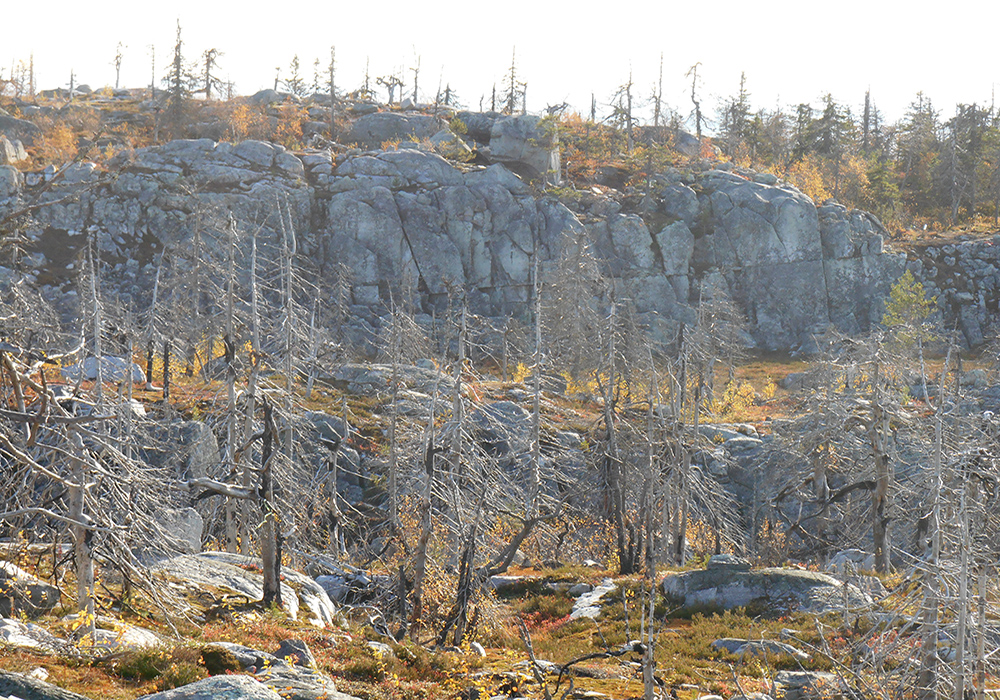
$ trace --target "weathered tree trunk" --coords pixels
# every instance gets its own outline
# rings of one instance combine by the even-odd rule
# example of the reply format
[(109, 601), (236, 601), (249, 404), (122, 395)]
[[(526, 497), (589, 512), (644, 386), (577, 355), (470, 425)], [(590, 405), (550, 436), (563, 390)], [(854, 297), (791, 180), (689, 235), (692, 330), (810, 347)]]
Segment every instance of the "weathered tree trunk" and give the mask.
[(938, 567), (941, 548), (941, 534), (940, 529), (942, 477), (942, 419), (938, 414), (935, 425), (934, 478), (932, 489), (933, 504), (928, 526), (928, 550), (926, 554), (923, 575), (923, 601), (921, 613), (921, 635), (920, 666), (917, 677), (917, 700), (937, 700), (938, 661), (937, 647), (939, 623), (939, 607), (940, 603), (937, 590), (939, 571)]
[[(250, 350), (250, 373), (246, 393), (247, 404), (242, 435), (244, 440), (253, 434), (253, 422), (256, 409), (256, 389), (260, 371), (261, 351), (259, 300), (259, 290), (257, 280), (257, 242), (256, 233), (251, 233), (251, 264), (250, 269), (251, 317), (250, 322), (252, 338), (252, 346)], [(251, 528), (253, 503), (248, 499), (242, 502), (239, 523), (239, 534), (241, 553), (247, 556), (251, 550)], [(253, 474), (250, 468), (242, 468), (241, 486), (250, 491), (253, 481)], [(242, 454), (237, 457), (237, 470), (244, 458)]]
[(433, 485), (435, 477), (435, 457), (437, 452), (434, 442), (434, 409), (429, 424), (429, 437), (424, 457), (425, 483), (423, 499), (420, 505), (421, 519), (421, 528), (414, 559), (414, 578), (411, 593), (411, 614), (409, 625), (411, 640), (417, 644), (422, 613), (422, 604), (423, 584), (426, 573), (427, 551), (432, 529), (431, 513), (432, 509)]
[(269, 402), (264, 402), (264, 430), (262, 446), (261, 475), (260, 492), (262, 496), (261, 509), (263, 513), (263, 522), (261, 528), (261, 548), (263, 577), (264, 581), (262, 602), (266, 606), (274, 605), (280, 607), (282, 603), (280, 584), (280, 569), (281, 563), (278, 557), (278, 538), (280, 531), (280, 514), (274, 506), (274, 439), (276, 431), (273, 415), (273, 408)]
[(873, 453), (875, 476), (875, 487), (872, 493), (873, 542), (876, 571), (887, 574), (891, 568), (888, 509), (891, 468), (887, 442), (889, 438), (889, 416), (882, 404), (880, 362), (876, 360), (873, 376), (872, 418), (868, 433)]
[(78, 629), (88, 636), (93, 643), (95, 639), (95, 603), (94, 599), (95, 571), (92, 547), (92, 530), (86, 526), (90, 520), (85, 509), (85, 493), (89, 476), (86, 458), (86, 447), (81, 436), (74, 429), (69, 434), (72, 450), (70, 457), (72, 484), (68, 487), (69, 499), (69, 517), (76, 523), (71, 526), (71, 535), (73, 542), (77, 581), (77, 600), (78, 614), (83, 616), (82, 624)]

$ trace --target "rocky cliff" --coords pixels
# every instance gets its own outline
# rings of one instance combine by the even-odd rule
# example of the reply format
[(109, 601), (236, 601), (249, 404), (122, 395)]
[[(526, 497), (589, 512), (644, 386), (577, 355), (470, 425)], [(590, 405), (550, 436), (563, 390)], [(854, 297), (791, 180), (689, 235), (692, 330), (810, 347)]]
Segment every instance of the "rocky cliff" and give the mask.
[[(87, 239), (95, 240), (107, 264), (108, 276), (127, 298), (151, 289), (157, 251), (190, 243), (197, 229), (232, 216), (266, 243), (280, 240), (280, 209), (298, 234), (298, 250), (322, 268), (340, 262), (351, 268), (354, 311), (376, 315), (403, 280), (411, 280), (425, 311), (445, 303), (449, 289), (463, 288), (474, 312), (500, 316), (521, 310), (529, 299), (533, 254), (537, 249), (542, 277), (551, 277), (564, 253), (582, 241), (635, 304), (639, 317), (666, 341), (680, 322), (694, 322), (694, 308), (706, 283), (726, 291), (745, 309), (756, 344), (765, 349), (787, 349), (809, 344), (810, 334), (832, 324), (847, 332), (863, 331), (881, 316), (881, 299), (901, 272), (906, 260), (883, 249), (883, 229), (874, 217), (833, 204), (818, 207), (802, 193), (770, 176), (732, 170), (672, 171), (655, 177), (646, 195), (535, 189), (503, 165), (458, 165), (425, 150), (353, 151), (333, 157), (329, 151), (292, 153), (270, 143), (247, 141), (236, 145), (198, 140), (178, 141), (118, 156), (104, 170), (86, 163), (73, 166), (52, 189), (38, 194), (13, 167), (0, 168), (0, 212), (36, 196), (42, 203), (28, 229), (28, 267), (54, 298), (74, 284), (66, 268)], [(508, 140), (518, 129), (502, 130)]]

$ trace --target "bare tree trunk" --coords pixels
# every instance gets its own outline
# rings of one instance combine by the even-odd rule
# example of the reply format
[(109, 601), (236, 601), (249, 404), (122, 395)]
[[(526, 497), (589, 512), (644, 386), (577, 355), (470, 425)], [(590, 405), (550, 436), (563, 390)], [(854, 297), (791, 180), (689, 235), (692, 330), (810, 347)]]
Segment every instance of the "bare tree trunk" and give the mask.
[[(260, 368), (261, 339), (260, 334), (259, 289), (257, 281), (257, 244), (256, 231), (251, 236), (251, 265), (250, 269), (251, 321), (252, 346), (250, 352), (250, 372), (246, 394), (247, 403), (242, 438), (246, 439), (253, 434), (253, 422), (256, 409), (256, 391)], [(245, 499), (241, 507), (239, 533), (242, 554), (247, 555), (251, 552), (251, 540), (252, 504), (250, 499)], [(241, 484), (244, 489), (250, 490), (253, 482), (252, 469), (243, 468)], [(244, 458), (241, 454), (237, 459), (237, 469)]]
[(261, 526), (261, 549), (263, 576), (263, 596), (262, 601), (265, 606), (274, 605), (280, 607), (282, 603), (280, 584), (280, 571), (281, 563), (278, 557), (278, 539), (280, 531), (280, 514), (274, 506), (274, 438), (276, 431), (273, 415), (273, 409), (269, 402), (264, 402), (264, 429), (262, 449), (260, 492), (262, 496), (261, 508), (263, 513), (263, 522)]
[(869, 438), (873, 452), (875, 475), (875, 486), (872, 495), (873, 543), (876, 570), (880, 573), (887, 573), (891, 568), (889, 535), (888, 492), (890, 481), (890, 458), (888, 452), (887, 441), (889, 437), (889, 417), (882, 404), (880, 361), (876, 360), (873, 376), (872, 422), (869, 428)]
[(165, 339), (163, 347), (163, 387), (162, 394), (164, 402), (169, 401), (170, 395), (170, 361), (172, 350), (172, 344), (169, 339)]
[[(236, 346), (235, 333), (235, 301), (234, 288), (236, 271), (235, 266), (235, 222), (231, 219), (227, 228), (228, 238), (228, 269), (227, 274), (225, 335), (223, 339), (226, 368), (227, 402), (226, 425), (226, 443), (224, 455), (224, 465), (228, 472), (227, 481), (233, 482), (236, 468), (235, 461), (235, 452), (237, 440), (236, 372), (235, 361)], [(226, 537), (226, 551), (232, 553), (238, 552), (238, 524), (237, 505), (234, 499), (227, 497), (225, 507)]]
[(964, 700), (966, 679), (965, 664), (965, 654), (969, 602), (969, 551), (972, 544), (969, 529), (969, 518), (967, 496), (968, 480), (963, 477), (962, 489), (960, 494), (959, 511), (959, 516), (961, 527), (959, 587), (958, 594), (958, 602), (957, 629), (955, 634), (954, 683), (954, 700)]
[(538, 517), (541, 484), (540, 425), (541, 421), (540, 410), (542, 362), (541, 341), (542, 336), (541, 299), (541, 291), (539, 275), (539, 253), (536, 239), (533, 258), (534, 333), (533, 382), (532, 422), (531, 426), (532, 434), (531, 480), (529, 486), (527, 509), (527, 518)]
[(84, 618), (79, 629), (89, 637), (91, 642), (95, 642), (95, 603), (94, 599), (95, 571), (91, 540), (93, 532), (85, 526), (90, 520), (85, 510), (85, 492), (89, 475), (86, 458), (86, 447), (79, 433), (71, 429), (68, 435), (73, 449), (70, 456), (72, 483), (69, 487), (69, 517), (76, 523), (71, 528), (71, 536), (73, 541), (77, 580), (77, 605), (79, 613)]
[(986, 658), (987, 602), (986, 598), (987, 590), (987, 566), (980, 562), (977, 574), (978, 593), (977, 600), (977, 625), (976, 660), (974, 684), (976, 700), (984, 700), (986, 687)]
[(414, 559), (414, 579), (411, 594), (411, 616), (409, 622), (409, 630), (411, 639), (415, 644), (418, 640), (420, 623), (423, 611), (422, 606), (423, 583), (426, 573), (427, 551), (432, 529), (432, 508), (433, 486), (436, 472), (435, 465), (436, 452), (434, 424), (436, 408), (437, 386), (431, 404), (431, 415), (428, 424), (428, 439), (424, 456), (425, 485), (421, 505), (421, 528)]
[(925, 569), (923, 573), (923, 602), (921, 614), (921, 625), (922, 635), (920, 655), (921, 662), (917, 677), (917, 700), (935, 700), (937, 696), (938, 664), (937, 644), (939, 624), (939, 600), (937, 591), (939, 571), (938, 567), (941, 548), (941, 534), (940, 529), (942, 477), (942, 420), (940, 414), (936, 417), (935, 432), (933, 502), (928, 529), (928, 537), (929, 551), (925, 557)]

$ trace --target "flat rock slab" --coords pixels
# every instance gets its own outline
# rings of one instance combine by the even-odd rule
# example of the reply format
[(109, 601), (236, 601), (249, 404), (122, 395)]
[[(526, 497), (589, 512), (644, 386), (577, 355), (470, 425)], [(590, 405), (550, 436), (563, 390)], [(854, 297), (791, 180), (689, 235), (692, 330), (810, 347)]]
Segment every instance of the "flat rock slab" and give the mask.
[(610, 579), (604, 579), (600, 585), (595, 587), (590, 591), (583, 594), (575, 602), (570, 614), (570, 619), (577, 619), (583, 617), (592, 619), (596, 619), (600, 614), (604, 596), (605, 596), (617, 590), (617, 585)]
[(764, 657), (768, 655), (780, 655), (789, 656), (803, 661), (810, 659), (807, 654), (786, 643), (770, 640), (751, 640), (732, 638), (724, 638), (713, 641), (712, 646), (718, 649), (723, 649), (740, 656), (752, 655), (753, 656)]
[(822, 573), (786, 568), (769, 568), (749, 570), (733, 566), (711, 567), (707, 569), (668, 575), (662, 583), (665, 595), (678, 600), (686, 607), (702, 606), (719, 608), (726, 610), (750, 605), (778, 612), (798, 611), (819, 614), (847, 609), (872, 608), (873, 600), (857, 587)]
[[(215, 588), (227, 593), (245, 596), (250, 601), (262, 600), (263, 595), (263, 575), (259, 571), (259, 561), (249, 557), (237, 557), (240, 562), (249, 566), (257, 563), (257, 571), (242, 568), (234, 563), (218, 560), (203, 553), (195, 555), (183, 555), (159, 562), (153, 566), (153, 571), (173, 577), (199, 588), (207, 586)], [(299, 603), (297, 595), (287, 583), (281, 583), (281, 590), (283, 607), (293, 619), (297, 617)]]
[(87, 697), (60, 688), (56, 686), (23, 674), (17, 673), (0, 671), (0, 697), (15, 697), (21, 700), (91, 700)]
[[(296, 609), (303, 606), (311, 613), (311, 617), (305, 621), (321, 628), (333, 622), (336, 614), (336, 608), (324, 588), (311, 577), (289, 568), (283, 567), (280, 574), (284, 580), (282, 584), (282, 594), (284, 599), (286, 588), (291, 588), (301, 603)], [(239, 568), (248, 564), (259, 568), (260, 560), (233, 553), (208, 551), (199, 553), (198, 557), (235, 566)]]
[(154, 694), (143, 696), (138, 700), (281, 700), (282, 696), (273, 689), (249, 676), (239, 675), (227, 675), (208, 678), (184, 686)]

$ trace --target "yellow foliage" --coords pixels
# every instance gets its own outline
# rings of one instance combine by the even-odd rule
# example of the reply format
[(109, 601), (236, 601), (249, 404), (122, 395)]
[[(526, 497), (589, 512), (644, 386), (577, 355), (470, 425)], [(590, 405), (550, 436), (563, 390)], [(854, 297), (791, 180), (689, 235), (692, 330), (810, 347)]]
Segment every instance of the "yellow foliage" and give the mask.
[(252, 139), (261, 140), (268, 139), (271, 134), (271, 126), (269, 118), (263, 110), (246, 104), (240, 104), (233, 109), (227, 120), (228, 124), (228, 131), (231, 139), (236, 142)]
[(754, 404), (755, 390), (749, 382), (738, 382), (734, 380), (727, 384), (722, 396), (711, 403), (710, 410), (712, 414), (722, 417), (737, 415), (744, 412)]
[(71, 128), (64, 123), (54, 124), (51, 128), (42, 130), (41, 137), (34, 150), (34, 161), (37, 166), (44, 163), (62, 164), (72, 160), (77, 154), (77, 137)]
[(825, 185), (822, 171), (816, 155), (811, 153), (800, 160), (792, 164), (785, 173), (784, 178), (816, 202), (821, 203), (830, 198), (830, 194)]

